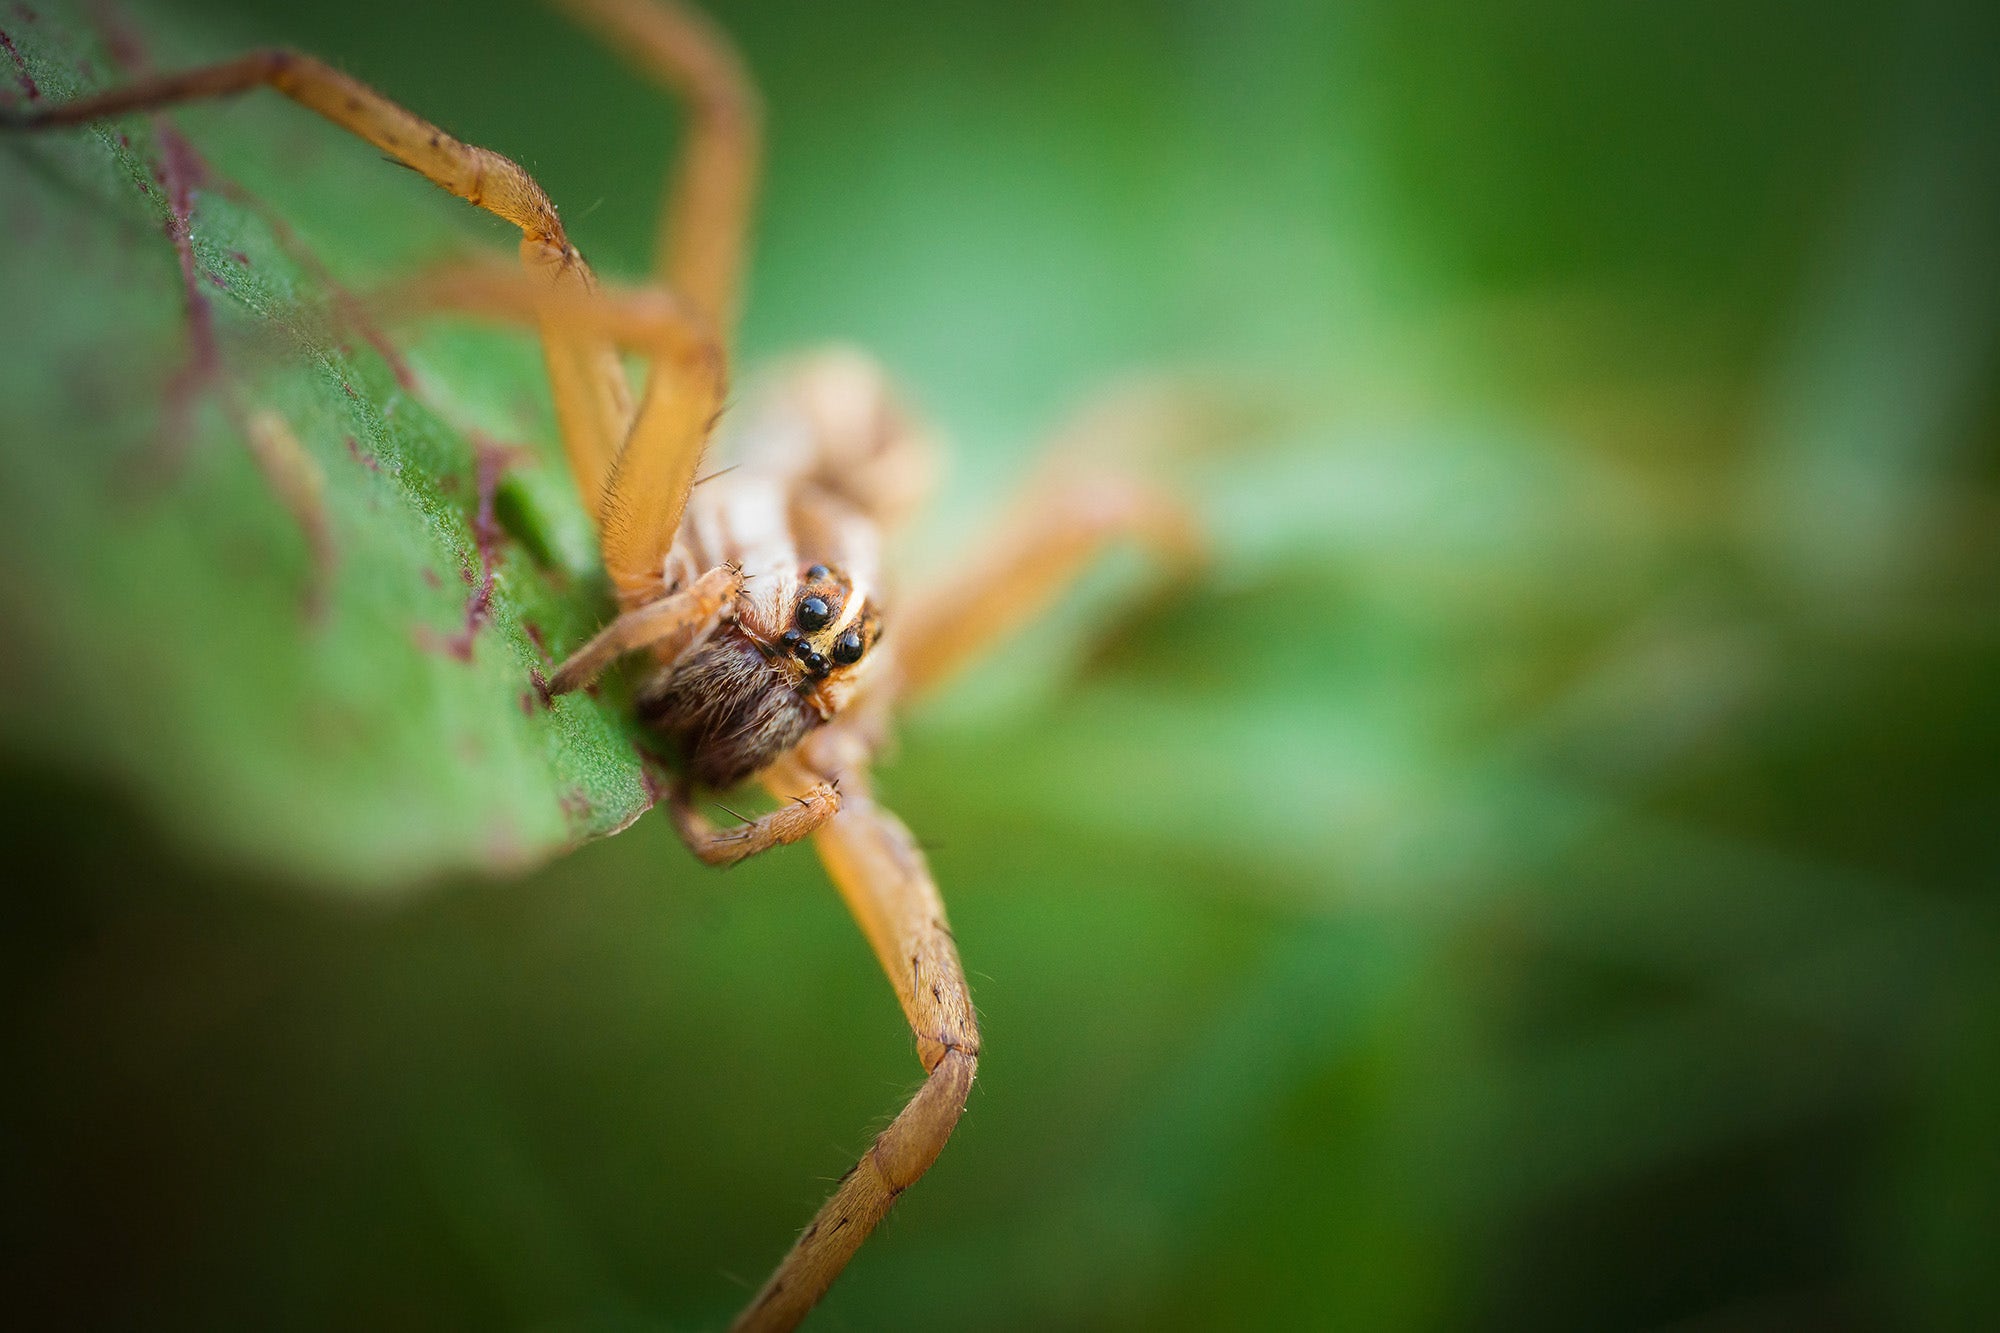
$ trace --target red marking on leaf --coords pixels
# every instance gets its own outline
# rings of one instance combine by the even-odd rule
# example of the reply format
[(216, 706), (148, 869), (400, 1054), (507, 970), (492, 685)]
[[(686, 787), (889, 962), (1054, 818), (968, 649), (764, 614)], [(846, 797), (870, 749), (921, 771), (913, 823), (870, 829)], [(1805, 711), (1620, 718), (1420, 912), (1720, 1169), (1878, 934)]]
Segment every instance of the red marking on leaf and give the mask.
[(431, 588), (442, 588), (442, 579), (434, 569), (426, 568), (422, 570), (422, 578)]
[[(132, 469), (131, 478), (158, 483), (176, 471), (191, 439), (195, 406), (201, 395), (221, 384), (224, 370), (213, 309), (198, 277), (217, 290), (229, 289), (225, 277), (200, 268), (192, 243), (194, 192), (215, 186), (213, 174), (194, 147), (160, 115), (151, 116), (159, 157), (146, 180), (146, 164), (127, 161), (140, 193), (150, 199), (156, 187), (166, 200), (163, 230), (175, 252), (185, 300), (189, 344), (186, 363), (164, 385), (163, 437), (150, 466)], [(322, 624), (327, 611), (334, 551), (328, 515), (317, 496), (297, 494), (274, 478), (273, 484), (285, 508), (299, 524), (313, 557), (314, 574), (305, 592), (304, 610), (309, 621)], [(150, 63), (136, 34), (108, 2), (91, 5), (92, 16), (115, 68), (129, 77), (145, 74)], [(241, 432), (256, 429), (240, 396), (224, 393), (223, 408)], [(261, 449), (253, 449), (267, 474), (273, 467)], [(116, 136), (122, 150), (133, 148), (128, 134)], [(78, 63), (86, 78), (92, 77), (89, 60)], [(17, 11), (32, 19), (32, 11), (17, 5)]]
[(580, 788), (575, 788), (559, 797), (559, 805), (564, 814), (573, 820), (580, 820), (588, 817), (592, 811), (592, 805), (587, 794)]
[(260, 216), (283, 251), (329, 293), (337, 318), (360, 336), (383, 358), (400, 388), (413, 396), (420, 395), (420, 387), (413, 371), (400, 351), (371, 317), (364, 303), (334, 277), (314, 251), (301, 240), (294, 229), (260, 199), (242, 186), (227, 181), (220, 187), (226, 196)]
[(547, 711), (553, 708), (553, 696), (546, 679), (536, 667), (530, 666), (528, 672), (532, 690), (521, 694), (520, 701), (523, 713), (531, 717), (538, 711)]
[(659, 760), (636, 739), (632, 746), (640, 765), (640, 780), (650, 806), (659, 804), (668, 794), (668, 783), (655, 772)]
[[(400, 388), (414, 396), (420, 392), (415, 376), (398, 350), (370, 320), (360, 301), (338, 282), (284, 219), (255, 195), (235, 182), (215, 176), (188, 142), (156, 117), (160, 142), (167, 159), (154, 174), (170, 196), (170, 209), (180, 220), (176, 242), (185, 275), (192, 263), (189, 211), (185, 191), (190, 185), (213, 189), (261, 218), (282, 250), (325, 287), (340, 318), (356, 328), (386, 361)], [(144, 73), (149, 62), (137, 35), (104, 6), (95, 17), (116, 63), (126, 75)], [(204, 344), (213, 353), (213, 322), (204, 300), (197, 314), (192, 298), (190, 320), (196, 327), (194, 363), (202, 365)], [(229, 258), (243, 267), (251, 266), (250, 255), (240, 250), (230, 250)], [(200, 387), (204, 377), (191, 377), (183, 392)], [(361, 397), (351, 384), (343, 381), (342, 388), (352, 399)], [(120, 145), (130, 149), (129, 135), (119, 134)], [(143, 179), (137, 181), (142, 194), (152, 193)], [(209, 281), (220, 288), (224, 282), (210, 274)], [(183, 387), (178, 377), (169, 394)], [(393, 412), (394, 403), (384, 407), (384, 416)], [(177, 194), (175, 180), (183, 182)]]
[(27, 100), (39, 100), (40, 92), (28, 69), (28, 66), (11, 39), (4, 31), (0, 31), (0, 48), (4, 48), (16, 67), (16, 81)]
[[(192, 436), (193, 414), (198, 397), (222, 381), (223, 367), (213, 308), (197, 276), (219, 290), (228, 290), (225, 278), (199, 268), (192, 244), (194, 191), (213, 187), (214, 176), (198, 152), (163, 117), (152, 117), (160, 160), (151, 172), (168, 205), (163, 229), (174, 249), (182, 282), (189, 334), (188, 360), (165, 385), (165, 435), (152, 468), (134, 469), (135, 478), (151, 472), (156, 481), (176, 470)], [(309, 620), (319, 624), (326, 614), (333, 547), (328, 517), (317, 499), (301, 503), (285, 498), (285, 507), (300, 525), (313, 556), (315, 575), (306, 592), (305, 609)], [(109, 5), (97, 5), (92, 15), (115, 65), (125, 75), (143, 74), (149, 62), (136, 35)], [(241, 431), (251, 430), (242, 401), (225, 394), (224, 407)], [(142, 176), (134, 178), (142, 194), (151, 197), (152, 189)], [(130, 149), (130, 138), (120, 133), (120, 146)]]
[(530, 621), (523, 621), (523, 630), (534, 646), (545, 661), (549, 659), (549, 652), (544, 633), (537, 623)]
[(488, 572), (467, 603), (462, 626), (456, 633), (446, 636), (427, 630), (419, 637), (426, 647), (446, 654), (462, 662), (471, 663), (474, 643), (478, 631), (490, 614), (490, 604), (494, 581), (493, 573)]
[(127, 75), (144, 74), (150, 62), (143, 43), (136, 31), (127, 24), (114, 6), (102, 3), (92, 6), (92, 21), (101, 33), (114, 63)]
[[(336, 302), (347, 318), (358, 323), (363, 336), (388, 365), (401, 390), (414, 395), (420, 390), (414, 373), (399, 351), (389, 340), (385, 333), (362, 314), (359, 301), (336, 287)], [(385, 409), (385, 415), (393, 411), (394, 403)]]
[(212, 308), (197, 279), (199, 272), (192, 244), (192, 192), (207, 179), (204, 165), (189, 143), (173, 128), (159, 121), (157, 137), (163, 155), (157, 174), (168, 198), (169, 214), (164, 228), (178, 258), (189, 332), (189, 359), (167, 384), (168, 430), (165, 470), (173, 471), (188, 444), (195, 398), (219, 378), (221, 364)]
[(495, 515), (497, 488), (506, 471), (521, 458), (523, 451), (515, 447), (500, 445), (482, 436), (474, 434), (476, 478), (478, 499), (473, 524), (474, 537), (481, 559), (489, 563), (505, 537)]
[(373, 454), (362, 449), (356, 437), (349, 435), (344, 439), (348, 451), (355, 461), (371, 471), (379, 472), (380, 464)]
[(491, 602), (496, 580), (497, 559), (504, 536), (495, 516), (495, 497), (499, 481), (521, 452), (475, 435), (475, 468), (479, 495), (472, 523), (478, 574), (469, 569), (463, 571), (468, 583), (474, 585), (460, 630), (450, 636), (429, 635), (429, 646), (466, 662), (471, 662), (476, 634), (490, 616)]

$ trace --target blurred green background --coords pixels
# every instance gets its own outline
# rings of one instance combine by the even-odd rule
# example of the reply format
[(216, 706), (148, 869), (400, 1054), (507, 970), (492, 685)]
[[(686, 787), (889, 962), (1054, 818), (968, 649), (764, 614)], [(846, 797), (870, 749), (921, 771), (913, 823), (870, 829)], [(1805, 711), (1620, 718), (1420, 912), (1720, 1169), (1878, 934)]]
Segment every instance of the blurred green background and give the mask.
[[(979, 681), (909, 719), (883, 788), (931, 852), (981, 1008), (987, 1053), (960, 1133), (815, 1316), (820, 1328), (1878, 1329), (1991, 1327), (2000, 1304), (2000, 694), (2000, 453), (2000, 23), (1975, 4), (1137, 4), (785, 3), (717, 5), (769, 95), (771, 167), (742, 350), (747, 362), (834, 337), (877, 351), (956, 442), (949, 483), (910, 560), (919, 569), (1023, 474), (1037, 437), (1099, 383), (1140, 370), (1223, 376), (1269, 408), (1258, 430), (1162, 468), (1200, 498), (1219, 547), (1208, 575), (1129, 610), (1144, 568), (1117, 560)], [(173, 819), (142, 790), (37, 745), (8, 759), (1, 1164), (19, 1326), (693, 1328), (723, 1323), (918, 1075), (893, 999), (809, 854), (779, 853), (722, 876), (697, 867), (656, 817), (526, 877), (328, 885)], [(212, 3), (129, 12), (177, 60), (278, 40), (316, 52), (538, 174), (601, 269), (640, 272), (673, 115), (619, 65), (534, 5)], [(303, 114), (267, 105), (178, 118), (359, 285), (385, 280), (454, 238), (503, 248), (505, 230), (420, 192)], [(413, 230), (351, 230), (318, 163), (388, 180)]]

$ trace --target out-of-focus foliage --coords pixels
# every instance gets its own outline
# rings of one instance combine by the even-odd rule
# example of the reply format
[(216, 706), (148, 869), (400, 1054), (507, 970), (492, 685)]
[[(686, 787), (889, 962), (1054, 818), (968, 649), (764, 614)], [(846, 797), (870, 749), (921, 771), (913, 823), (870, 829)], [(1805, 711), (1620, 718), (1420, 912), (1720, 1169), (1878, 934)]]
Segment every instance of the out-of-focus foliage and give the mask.
[[(1219, 548), (1210, 573), (1128, 610), (1142, 571), (1118, 562), (968, 689), (910, 720), (883, 785), (935, 861), (982, 1010), (988, 1056), (959, 1138), (832, 1294), (826, 1327), (1973, 1328), (1995, 1308), (2000, 1062), (1995, 331), (2000, 331), (2000, 80), (1994, 19), (1969, 7), (1271, 4), (744, 6), (723, 11), (770, 94), (773, 166), (744, 349), (749, 360), (837, 336), (879, 351), (959, 444), (940, 516), (909, 553), (920, 568), (1000, 498), (1065, 405), (1122, 371), (1194, 366), (1257, 390), (1268, 425), (1226, 449), (1162, 463), (1202, 500)], [(700, 873), (655, 819), (519, 882), (461, 884), (364, 917), (248, 871), (227, 876), (111, 844), (138, 822), (22, 759), (13, 785), (62, 867), (11, 900), (9, 1142), (36, 1148), (9, 1171), (42, 1260), (31, 1297), (102, 1322), (698, 1326), (723, 1319), (916, 1074), (888, 992), (808, 855)], [(204, 12), (205, 32), (314, 48), (538, 172), (602, 267), (638, 270), (673, 116), (580, 37), (531, 7), (455, 16), (366, 3), (296, 15), (246, 3)], [(366, 163), (295, 115), (290, 149), (242, 144), (225, 163), (360, 280), (423, 249), (304, 163)], [(178, 118), (205, 152), (235, 111)]]

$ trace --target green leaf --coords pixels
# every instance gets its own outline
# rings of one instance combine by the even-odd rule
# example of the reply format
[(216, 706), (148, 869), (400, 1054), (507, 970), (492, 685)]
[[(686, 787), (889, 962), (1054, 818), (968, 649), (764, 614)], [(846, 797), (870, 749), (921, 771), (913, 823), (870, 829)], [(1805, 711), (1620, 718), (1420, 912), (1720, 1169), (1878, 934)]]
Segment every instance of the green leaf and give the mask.
[[(484, 220), (274, 95), (250, 95), (227, 104), (0, 141), (0, 203), (10, 241), (0, 262), (11, 348), (0, 362), (0, 605), (7, 618), (0, 725), (12, 742), (127, 790), (156, 822), (204, 849), (328, 884), (376, 889), (464, 868), (517, 868), (626, 825), (649, 805), (630, 722), (616, 700), (575, 695), (546, 703), (537, 681), (606, 614), (587, 519), (557, 455), (533, 344), (512, 332), (374, 327), (351, 292), (429, 254), (490, 243)], [(127, 78), (135, 65), (170, 67), (229, 54), (229, 45), (184, 32), (110, 34), (63, 6), (8, 20), (15, 104), (65, 99)], [(330, 212), (283, 217), (236, 173), (267, 179), (295, 170)]]

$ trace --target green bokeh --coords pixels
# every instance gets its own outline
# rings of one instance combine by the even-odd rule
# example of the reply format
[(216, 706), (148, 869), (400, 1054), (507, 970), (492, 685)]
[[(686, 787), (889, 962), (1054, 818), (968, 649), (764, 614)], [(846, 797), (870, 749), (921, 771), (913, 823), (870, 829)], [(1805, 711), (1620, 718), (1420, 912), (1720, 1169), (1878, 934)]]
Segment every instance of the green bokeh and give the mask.
[[(1163, 368), (1234, 385), (1263, 411), (1227, 448), (1160, 463), (1202, 505), (1218, 550), (1203, 578), (1153, 597), (1140, 563), (1118, 559), (965, 690), (909, 719), (883, 787), (932, 854), (981, 1008), (987, 1054), (960, 1134), (816, 1316), (827, 1328), (1981, 1328), (1998, 1302), (2000, 986), (1995, 334), (2000, 332), (2000, 25), (1973, 6), (1268, 4), (738, 5), (722, 11), (770, 96), (772, 164), (742, 352), (749, 363), (834, 337), (877, 351), (954, 440), (951, 479), (907, 563), (925, 569), (1025, 471), (1037, 436), (1108, 378)], [(886, 985), (807, 854), (705, 873), (654, 818), (530, 877), (352, 896), (309, 890), (100, 772), (35, 749), (9, 768), (22, 872), (9, 895), (4, 1183), (36, 1321), (155, 1326), (695, 1328), (723, 1322), (918, 1074)], [(538, 173), (601, 268), (641, 270), (673, 115), (586, 40), (535, 7), (366, 4), (296, 13), (274, 1), (136, 17), (178, 59), (279, 39), (315, 51)], [(183, 130), (363, 281), (503, 232), (379, 169), (412, 224), (324, 182), (369, 157), (288, 108), (262, 150), (230, 109), (186, 112)], [(529, 420), (545, 420), (529, 349), (467, 336), (433, 354), (447, 387), (517, 369)]]

